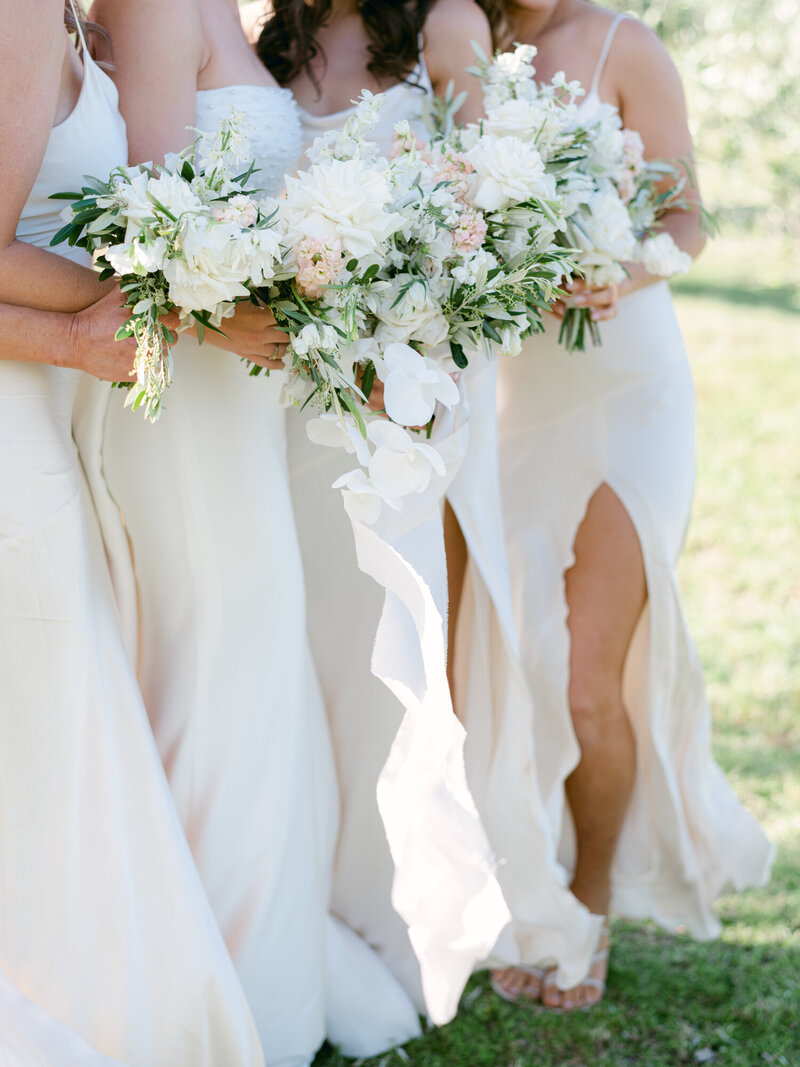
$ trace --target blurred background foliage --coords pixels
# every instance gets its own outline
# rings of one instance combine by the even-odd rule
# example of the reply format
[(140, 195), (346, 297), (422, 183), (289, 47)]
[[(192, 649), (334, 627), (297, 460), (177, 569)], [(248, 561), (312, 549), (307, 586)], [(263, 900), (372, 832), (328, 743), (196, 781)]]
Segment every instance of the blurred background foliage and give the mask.
[(706, 203), (724, 227), (771, 233), (777, 246), (792, 260), (796, 281), (800, 275), (800, 130), (800, 0), (611, 0), (610, 6), (638, 16), (661, 37), (673, 57), (684, 80)]

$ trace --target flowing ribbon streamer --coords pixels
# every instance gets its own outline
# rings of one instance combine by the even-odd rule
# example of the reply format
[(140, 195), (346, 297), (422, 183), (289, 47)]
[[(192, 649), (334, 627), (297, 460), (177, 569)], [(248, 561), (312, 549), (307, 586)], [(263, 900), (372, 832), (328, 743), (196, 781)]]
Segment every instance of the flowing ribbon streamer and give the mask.
[(445, 460), (446, 474), (435, 479), (426, 492), (405, 500), (401, 514), (385, 508), (376, 524), (368, 526), (350, 514), (359, 567), (387, 591), (372, 656), (372, 672), (393, 692), (406, 711), (377, 785), (378, 803), (395, 866), (392, 903), (405, 922), (420, 966), (424, 996), (431, 1020), (438, 1025), (454, 1018), (462, 990), (477, 963), (486, 958), (510, 917), (495, 871), (494, 858), (467, 783), (464, 761), (465, 731), (453, 712), (446, 670), (446, 570), (440, 509), (444, 494), (463, 461), (468, 445), (468, 410), (462, 378), (462, 400), (452, 413), (439, 410), (430, 442)]

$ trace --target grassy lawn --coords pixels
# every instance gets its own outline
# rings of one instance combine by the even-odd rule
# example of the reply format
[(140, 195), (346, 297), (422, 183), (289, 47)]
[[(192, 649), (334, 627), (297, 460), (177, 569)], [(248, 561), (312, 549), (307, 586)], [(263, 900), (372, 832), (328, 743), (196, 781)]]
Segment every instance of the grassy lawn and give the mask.
[[(679, 313), (694, 366), (698, 397), (699, 473), (694, 518), (680, 572), (687, 614), (705, 667), (715, 716), (717, 756), (744, 802), (763, 822), (780, 849), (771, 887), (722, 900), (719, 906), (725, 929), (719, 942), (701, 945), (642, 924), (616, 922), (607, 1000), (587, 1014), (558, 1017), (536, 1008), (508, 1006), (493, 995), (482, 975), (470, 984), (455, 1022), (369, 1064), (373, 1067), (456, 1067), (669, 1067), (709, 1062), (719, 1067), (800, 1066), (800, 553), (796, 544), (800, 531), (800, 302), (785, 281), (784, 263), (767, 258), (754, 243), (720, 238), (691, 274), (676, 285)], [(314, 1067), (341, 1067), (348, 1062), (326, 1047)]]

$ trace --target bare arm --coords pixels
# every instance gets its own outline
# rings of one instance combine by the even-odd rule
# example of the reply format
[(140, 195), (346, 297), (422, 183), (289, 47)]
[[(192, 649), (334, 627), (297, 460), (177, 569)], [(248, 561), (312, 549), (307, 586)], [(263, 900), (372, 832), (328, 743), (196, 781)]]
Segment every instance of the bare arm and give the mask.
[(63, 26), (63, 5), (57, 0), (44, 0), (36, 4), (20, 4), (13, 0), (0, 0), (0, 99), (0, 190), (0, 302), (34, 308), (70, 312), (83, 308), (101, 297), (108, 287), (100, 285), (94, 272), (53, 253), (17, 240), (16, 233), (21, 214), (38, 174), (58, 108), (63, 65), (68, 43)]
[(130, 2), (115, 0), (95, 0), (91, 16), (109, 31), (113, 45), (113, 78), (120, 93), (120, 107), (127, 123), (130, 162), (162, 162), (167, 153), (180, 151), (190, 145), (195, 136), (188, 128), (196, 124), (196, 95), (198, 74), (204, 62), (202, 28), (195, 0), (137, 0)]
[[(639, 132), (644, 144), (646, 158), (667, 160), (678, 164), (687, 177), (683, 197), (690, 209), (672, 208), (661, 217), (661, 224), (680, 247), (694, 257), (701, 251), (705, 243), (701, 212), (701, 199), (693, 164), (694, 150), (688, 122), (683, 88), (675, 65), (658, 39), (645, 25), (626, 19), (619, 27), (609, 61), (608, 74), (617, 87), (621, 115), (625, 126)], [(659, 280), (648, 274), (637, 264), (630, 270), (632, 277), (620, 287), (627, 293)]]
[(467, 73), (467, 67), (474, 65), (476, 60), (473, 42), (479, 46), (486, 56), (491, 56), (493, 51), (490, 27), (486, 15), (474, 0), (437, 0), (425, 23), (425, 60), (437, 95), (444, 96), (449, 83), (453, 82), (455, 94), (465, 91), (469, 96), (457, 115), (458, 121), (464, 123), (476, 121), (483, 116), (482, 92), (479, 79)]

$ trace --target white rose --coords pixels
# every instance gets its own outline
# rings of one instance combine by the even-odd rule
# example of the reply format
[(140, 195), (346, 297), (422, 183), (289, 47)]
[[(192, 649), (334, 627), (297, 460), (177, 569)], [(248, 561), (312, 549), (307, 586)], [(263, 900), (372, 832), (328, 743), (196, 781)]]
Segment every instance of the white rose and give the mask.
[(374, 251), (400, 227), (402, 220), (398, 214), (386, 209), (391, 200), (391, 191), (386, 176), (362, 160), (337, 160), (316, 164), (308, 171), (287, 180), (287, 199), (281, 202), (281, 213), (287, 226), (289, 243), (296, 244), (304, 238), (315, 238), (324, 242), (338, 240), (345, 254), (360, 257)]
[(219, 304), (250, 295), (243, 282), (247, 280), (247, 273), (242, 268), (241, 258), (229, 228), (225, 226), (189, 226), (183, 231), (182, 254), (168, 260), (164, 266), (164, 273), (168, 283), (170, 299), (186, 312), (216, 309)]
[(402, 426), (381, 419), (370, 422), (368, 429), (368, 438), (376, 449), (369, 462), (370, 481), (379, 494), (386, 500), (401, 498), (410, 494), (424, 492), (428, 487), (434, 473), (443, 476), (446, 472), (445, 464), (436, 449), (429, 445), (417, 442)]
[(625, 143), (621, 120), (617, 109), (608, 104), (602, 104), (593, 117), (589, 130), (591, 134), (590, 153), (587, 166), (591, 173), (601, 177), (617, 177), (622, 168)]
[(516, 137), (496, 137), (486, 134), (467, 154), (475, 169), (476, 177), (470, 196), (472, 203), (484, 211), (495, 211), (513, 204), (522, 203), (534, 198), (553, 199), (555, 195), (555, 183), (553, 177), (545, 173), (544, 163), (537, 149)]
[(579, 248), (587, 252), (596, 252), (604, 254), (617, 261), (623, 262), (633, 258), (636, 250), (636, 244), (629, 213), (616, 190), (609, 185), (593, 195), (588, 202), (588, 210), (583, 209), (580, 214), (580, 227), (574, 227), (574, 237)]
[(691, 256), (678, 247), (670, 234), (664, 232), (647, 239), (640, 245), (638, 258), (649, 273), (661, 277), (671, 277), (677, 274), (684, 273), (690, 269), (692, 261)]
[(384, 386), (384, 400), (386, 412), (392, 420), (403, 425), (412, 426), (427, 424), (433, 415), (437, 401), (449, 409), (459, 402), (458, 388), (452, 379), (435, 360), (424, 357), (407, 345), (394, 342), (386, 348), (381, 358), (375, 360), (376, 371)]

